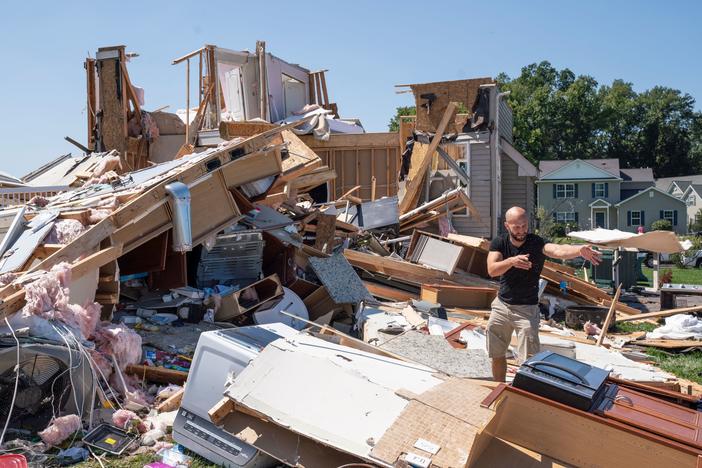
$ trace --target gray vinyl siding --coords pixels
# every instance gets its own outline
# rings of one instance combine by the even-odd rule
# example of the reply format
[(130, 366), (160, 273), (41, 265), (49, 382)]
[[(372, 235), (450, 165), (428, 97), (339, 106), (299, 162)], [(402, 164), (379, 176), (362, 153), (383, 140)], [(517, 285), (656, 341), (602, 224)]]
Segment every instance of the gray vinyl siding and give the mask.
[[(608, 197), (592, 197), (592, 182), (562, 181), (541, 183), (537, 184), (539, 206), (542, 206), (550, 214), (560, 211), (572, 211), (578, 213), (578, 224), (581, 229), (588, 229), (592, 228), (591, 213), (591, 209), (589, 205), (597, 199), (601, 198), (613, 205), (619, 202), (620, 185), (620, 181), (602, 180), (608, 184)], [(578, 197), (567, 199), (554, 199), (553, 194), (553, 186), (557, 183), (573, 183), (578, 185)], [(614, 207), (610, 207), (610, 228), (614, 227), (616, 223), (616, 214), (613, 215)]]
[(502, 170), (502, 200), (501, 213), (514, 206), (518, 206), (525, 209), (530, 219), (532, 219), (534, 212), (534, 188), (533, 177), (518, 176), (518, 165), (508, 156), (503, 153), (501, 158)]
[(637, 226), (628, 226), (628, 211), (644, 211), (645, 224), (644, 227), (646, 231), (650, 231), (652, 223), (660, 219), (660, 210), (677, 210), (678, 214), (678, 224), (672, 227), (676, 233), (683, 234), (687, 232), (687, 224), (686, 219), (687, 207), (683, 201), (671, 198), (656, 191), (652, 191), (654, 197), (650, 197), (648, 193), (624, 201), (618, 208), (618, 228), (623, 231), (636, 232)]
[(499, 106), (499, 136), (504, 137), (511, 145), (513, 142), (513, 114), (512, 110), (506, 101), (502, 99)]
[(470, 149), (470, 191), (469, 195), (473, 203), (476, 207), (481, 217), (481, 223), (472, 217), (454, 216), (452, 219), (452, 224), (459, 234), (489, 238), (491, 221), (490, 210), (491, 189), (490, 164), (490, 148), (488, 143), (473, 143)]

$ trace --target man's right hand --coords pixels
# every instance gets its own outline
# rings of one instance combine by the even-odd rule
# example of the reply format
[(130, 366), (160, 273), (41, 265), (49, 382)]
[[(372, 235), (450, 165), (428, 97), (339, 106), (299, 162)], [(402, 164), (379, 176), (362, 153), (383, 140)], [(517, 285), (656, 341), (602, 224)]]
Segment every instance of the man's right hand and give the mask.
[(521, 255), (510, 257), (512, 267), (525, 270), (529, 270), (532, 266), (532, 264), (529, 260), (529, 254), (525, 254)]

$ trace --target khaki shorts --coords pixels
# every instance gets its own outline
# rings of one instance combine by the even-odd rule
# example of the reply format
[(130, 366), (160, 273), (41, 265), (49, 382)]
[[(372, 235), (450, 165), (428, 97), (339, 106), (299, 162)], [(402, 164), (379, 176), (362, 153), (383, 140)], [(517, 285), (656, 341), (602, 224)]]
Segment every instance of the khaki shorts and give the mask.
[(487, 350), (490, 358), (505, 357), (507, 351), (511, 341), (512, 333), (517, 330), (517, 346), (518, 362), (521, 363), (529, 357), (539, 352), (540, 346), (538, 331), (540, 319), (538, 305), (513, 305), (505, 303), (497, 297), (492, 303), (490, 316), (487, 327)]

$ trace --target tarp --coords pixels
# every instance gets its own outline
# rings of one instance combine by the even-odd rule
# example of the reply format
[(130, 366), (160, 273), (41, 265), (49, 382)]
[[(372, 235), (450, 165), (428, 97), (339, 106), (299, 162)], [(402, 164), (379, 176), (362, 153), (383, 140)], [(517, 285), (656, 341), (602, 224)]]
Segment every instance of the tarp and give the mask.
[(636, 249), (668, 254), (682, 252), (691, 247), (691, 242), (688, 240), (680, 242), (676, 234), (670, 231), (653, 231), (643, 234), (639, 234), (617, 230), (613, 230), (599, 228), (588, 231), (577, 231), (569, 233), (568, 236), (596, 245), (609, 248), (636, 248)]

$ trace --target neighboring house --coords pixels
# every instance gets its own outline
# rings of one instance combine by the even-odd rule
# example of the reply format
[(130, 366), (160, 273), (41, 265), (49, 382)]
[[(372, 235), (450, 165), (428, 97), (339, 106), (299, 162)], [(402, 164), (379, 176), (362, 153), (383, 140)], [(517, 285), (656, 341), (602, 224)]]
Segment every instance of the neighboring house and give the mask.
[(650, 231), (651, 223), (661, 218), (670, 219), (676, 232), (683, 233), (687, 231), (685, 203), (662, 190), (656, 189), (652, 171), (648, 168), (620, 169), (618, 159), (583, 160), (578, 159), (565, 161), (540, 161), (540, 175), (537, 181), (537, 203), (559, 223), (577, 225), (579, 229), (592, 229), (598, 227), (610, 229), (616, 228), (627, 231), (636, 231), (639, 225)]
[(682, 194), (681, 199), (686, 203), (687, 209), (687, 220), (688, 226), (692, 225), (699, 210), (702, 209), (702, 184), (690, 184)]
[[(434, 133), (449, 101), (460, 102), (471, 111), (471, 119), (449, 126), (445, 133), (458, 133), (454, 141), (442, 146), (463, 171), (469, 180), (467, 184), (458, 181), (454, 170), (440, 161), (432, 172), (424, 200), (428, 200), (455, 186), (463, 186), (480, 214), (480, 221), (463, 211), (450, 215), (451, 224), (458, 233), (480, 237), (492, 238), (503, 230), (503, 213), (514, 205), (524, 207), (532, 221), (535, 213), (535, 184), (538, 169), (513, 147), (513, 113), (497, 85), (489, 78), (474, 79), (409, 85), (414, 93), (417, 111), (416, 130)], [(459, 116), (449, 122), (460, 122)]]
[(678, 198), (682, 198), (684, 193), (691, 184), (702, 185), (702, 174), (697, 175), (678, 176), (674, 177), (660, 178), (656, 180), (656, 187), (660, 190), (664, 191)]
[(644, 226), (646, 231), (651, 230), (651, 224), (660, 219), (665, 219), (671, 222), (674, 231), (679, 234), (685, 234), (689, 228), (686, 220), (687, 208), (684, 201), (652, 186), (647, 189), (614, 205), (619, 215), (617, 228), (624, 231), (635, 231), (640, 226)]

